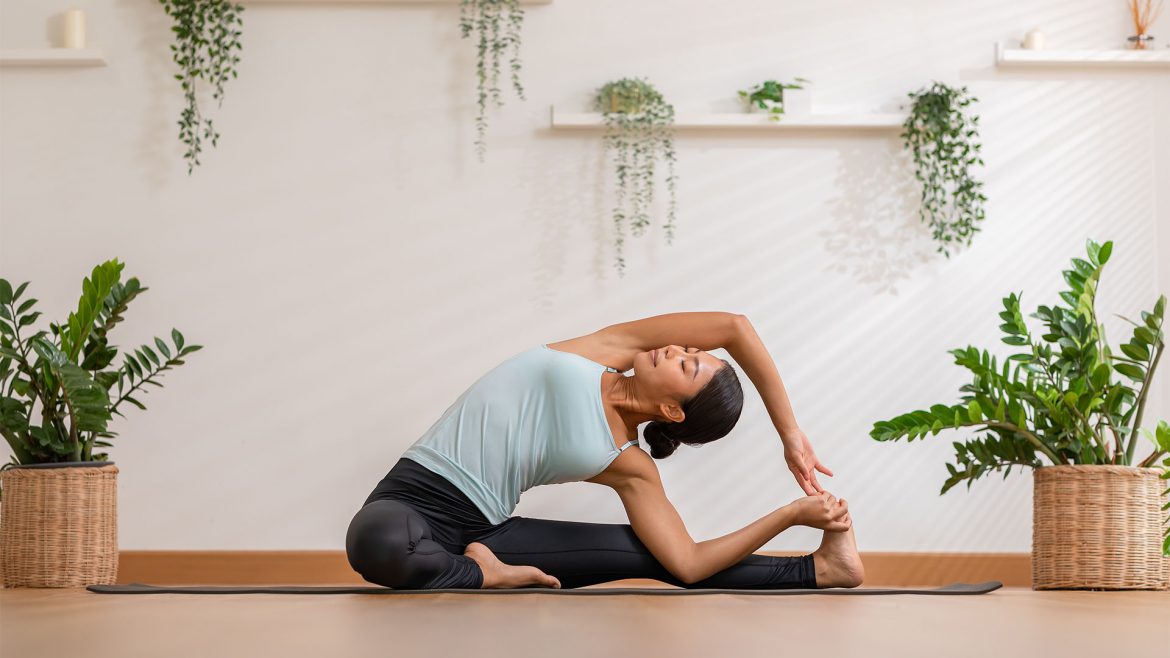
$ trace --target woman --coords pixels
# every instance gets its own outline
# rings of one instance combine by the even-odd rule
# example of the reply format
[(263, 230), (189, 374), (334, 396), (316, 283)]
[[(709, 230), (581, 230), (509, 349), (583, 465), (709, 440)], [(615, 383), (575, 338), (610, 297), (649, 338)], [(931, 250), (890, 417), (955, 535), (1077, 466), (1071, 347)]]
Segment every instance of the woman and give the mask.
[[(717, 311), (667, 314), (610, 326), (585, 336), (535, 347), (509, 358), (476, 381), (402, 457), (377, 486), (349, 525), (345, 544), (350, 565), (369, 582), (402, 589), (546, 587), (576, 587), (625, 578), (652, 578), (685, 588), (783, 588), (856, 587), (864, 579), (847, 505), (819, 487), (815, 472), (833, 475), (816, 457), (806, 436), (797, 426), (782, 383), (767, 350), (745, 316)], [(696, 544), (665, 494), (654, 459), (669, 457), (681, 442), (696, 446), (724, 437), (739, 420), (743, 393), (732, 365), (706, 352), (724, 347), (743, 368), (760, 393), (784, 444), (786, 461), (806, 495), (733, 533)], [(614, 488), (628, 513), (630, 524), (598, 524), (510, 516), (522, 491), (536, 485), (585, 480)], [(822, 546), (812, 554), (795, 557), (764, 556), (752, 552), (793, 524), (824, 529)], [(643, 434), (651, 454), (630, 447), (638, 444), (638, 426), (648, 422)]]

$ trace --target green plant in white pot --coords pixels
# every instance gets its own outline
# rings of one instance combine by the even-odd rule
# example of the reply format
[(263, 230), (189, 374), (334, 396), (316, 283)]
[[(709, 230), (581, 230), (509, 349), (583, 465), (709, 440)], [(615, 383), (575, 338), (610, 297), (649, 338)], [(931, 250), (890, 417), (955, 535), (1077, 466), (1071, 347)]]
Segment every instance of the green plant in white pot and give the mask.
[(613, 215), (616, 240), (614, 256), (619, 275), (624, 277), (625, 263), (623, 252), (627, 220), (631, 223), (633, 235), (639, 238), (650, 224), (649, 213), (654, 197), (656, 166), (660, 158), (666, 165), (665, 185), (669, 196), (665, 229), (667, 245), (672, 244), (676, 206), (676, 157), (673, 140), (674, 109), (655, 88), (643, 79), (625, 78), (602, 85), (594, 99), (595, 109), (601, 112), (607, 129), (604, 138), (605, 150), (613, 156), (616, 171), (617, 197)]
[[(1013, 467), (1034, 469), (1036, 484), (1034, 507), (1033, 583), (1035, 587), (1157, 588), (1170, 586), (1170, 530), (1163, 519), (1165, 479), (1170, 479), (1170, 425), (1144, 417), (1150, 388), (1165, 346), (1165, 295), (1135, 320), (1125, 319), (1133, 326), (1130, 338), (1116, 352), (1108, 343), (1094, 304), (1103, 269), (1113, 251), (1112, 241), (1100, 245), (1089, 240), (1086, 259), (1076, 258), (1063, 274), (1069, 289), (1060, 293), (1062, 304), (1040, 307), (1030, 316), (1043, 322), (1039, 335), (1028, 328), (1020, 308), (1021, 297), (1014, 293), (1005, 298), (1000, 316), (1004, 343), (1021, 349), (1002, 360), (973, 346), (951, 350), (956, 364), (972, 372), (972, 382), (963, 386), (960, 404), (938, 404), (875, 423), (870, 436), (879, 441), (914, 440), (948, 429), (976, 428), (983, 436), (954, 443), (956, 464), (946, 464), (949, 475), (940, 493), (998, 470), (1006, 477)], [(1076, 543), (1100, 546), (1100, 559), (1117, 576), (1085, 580), (1085, 562), (1093, 552)], [(1065, 549), (1078, 551), (1080, 574), (1075, 577), (1047, 570)], [(1151, 453), (1135, 461), (1135, 454), (1141, 439), (1152, 445)], [(1128, 530), (1120, 535), (1109, 525), (1126, 520)], [(1063, 478), (1060, 489), (1048, 489), (1050, 477)], [(1051, 517), (1055, 526), (1042, 528), (1040, 521)], [(1074, 505), (1072, 512), (1060, 506)]]
[(739, 90), (738, 95), (746, 104), (749, 110), (758, 109), (767, 112), (769, 121), (778, 122), (786, 112), (785, 101), (785, 90), (804, 90), (806, 85), (812, 81), (797, 76), (792, 83), (768, 80), (753, 86), (747, 90)]
[[(116, 531), (116, 467), (100, 449), (110, 446), (115, 434), (107, 424), (129, 406), (146, 409), (140, 398), (150, 386), (161, 387), (162, 374), (184, 364), (184, 358), (202, 347), (187, 344), (181, 333), (172, 329), (170, 344), (160, 338), (125, 353), (120, 364), (115, 364), (119, 349), (109, 341), (111, 330), (122, 320), (129, 303), (146, 290), (135, 277), (121, 281), (123, 263), (112, 259), (95, 267), (84, 281), (78, 307), (62, 324), (50, 323), (47, 330), (33, 328), (42, 313), (34, 310), (37, 300), (26, 296), (27, 282), (15, 287), (6, 279), (0, 277), (0, 432), (12, 451), (12, 460), (0, 471), (3, 511), (0, 521), (0, 539), (6, 546), (3, 574), (5, 586), (72, 586), (115, 581), (117, 562)], [(76, 563), (81, 555), (96, 557)]]

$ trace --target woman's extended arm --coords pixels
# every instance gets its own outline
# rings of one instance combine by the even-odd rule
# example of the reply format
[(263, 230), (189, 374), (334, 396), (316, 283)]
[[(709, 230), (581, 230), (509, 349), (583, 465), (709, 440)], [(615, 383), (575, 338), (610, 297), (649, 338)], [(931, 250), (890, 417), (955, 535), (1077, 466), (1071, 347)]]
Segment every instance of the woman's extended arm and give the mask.
[(772, 357), (746, 316), (739, 315), (736, 334), (726, 347), (727, 351), (750, 379), (762, 398), (775, 428), (786, 445), (794, 439), (793, 435), (800, 430), (784, 386)]
[(798, 425), (784, 386), (772, 357), (746, 316), (740, 314), (737, 318), (737, 332), (725, 348), (751, 380), (764, 402), (773, 424), (783, 442), (786, 460), (798, 483), (808, 495), (824, 491), (814, 475), (817, 470), (832, 477), (832, 472), (819, 462), (808, 439)]
[(622, 501), (635, 534), (662, 565), (676, 577), (689, 584), (702, 580), (739, 562), (786, 529), (795, 525), (807, 525), (828, 530), (843, 531), (850, 527), (847, 504), (826, 494), (799, 499), (775, 510), (737, 531), (709, 540), (694, 542), (676, 509), (666, 496), (656, 464), (650, 456), (641, 451), (627, 451), (614, 460), (610, 468), (589, 481), (610, 486), (617, 492)]

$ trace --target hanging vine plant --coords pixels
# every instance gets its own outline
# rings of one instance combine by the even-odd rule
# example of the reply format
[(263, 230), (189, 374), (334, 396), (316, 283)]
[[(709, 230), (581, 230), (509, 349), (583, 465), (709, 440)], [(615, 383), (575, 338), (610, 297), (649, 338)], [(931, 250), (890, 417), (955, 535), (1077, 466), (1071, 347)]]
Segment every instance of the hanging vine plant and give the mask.
[(521, 67), (519, 52), (524, 13), (518, 0), (461, 0), (460, 27), (462, 38), (469, 38), (474, 31), (477, 36), (477, 66), (478, 113), (476, 118), (477, 138), (475, 145), (478, 158), (482, 163), (486, 149), (485, 134), (487, 125), (486, 114), (489, 95), (495, 107), (501, 107), (499, 80), (501, 56), (510, 49), (509, 61), (512, 86), (521, 100), (525, 100), (524, 90), (519, 78)]
[(170, 46), (175, 62), (182, 72), (173, 76), (181, 82), (187, 104), (179, 121), (181, 141), (189, 147), (184, 156), (188, 163), (188, 175), (199, 163), (198, 155), (202, 152), (202, 139), (211, 139), (212, 146), (216, 146), (219, 135), (214, 129), (213, 122), (199, 111), (196, 95), (196, 80), (201, 79), (214, 87), (213, 97), (222, 105), (224, 84), (229, 77), (236, 78), (238, 73), (233, 69), (240, 59), (231, 51), (243, 48), (238, 39), (241, 33), (237, 28), (243, 26), (239, 15), (245, 8), (226, 0), (159, 0), (167, 14), (175, 20), (171, 30), (175, 33), (177, 43)]
[(665, 182), (669, 196), (667, 219), (665, 226), (667, 245), (672, 244), (676, 205), (675, 151), (673, 141), (674, 108), (644, 79), (625, 78), (603, 85), (595, 97), (595, 108), (602, 113), (606, 128), (604, 139), (606, 153), (614, 156), (617, 183), (616, 204), (613, 215), (616, 238), (615, 257), (619, 276), (624, 276), (625, 264), (623, 252), (627, 219), (635, 237), (641, 236), (649, 224), (649, 209), (654, 199), (654, 180), (657, 161), (660, 157), (668, 167)]
[(979, 117), (969, 114), (965, 109), (978, 99), (970, 95), (966, 87), (955, 88), (935, 81), (931, 86), (909, 93), (912, 104), (909, 115), (903, 125), (902, 139), (905, 147), (912, 152), (916, 178), (922, 187), (919, 217), (930, 226), (939, 251), (949, 258), (949, 249), (958, 244), (969, 245), (985, 215), (983, 203), (988, 199), (982, 193), (982, 182), (976, 179), (972, 170), (978, 165), (983, 165), (978, 129)]

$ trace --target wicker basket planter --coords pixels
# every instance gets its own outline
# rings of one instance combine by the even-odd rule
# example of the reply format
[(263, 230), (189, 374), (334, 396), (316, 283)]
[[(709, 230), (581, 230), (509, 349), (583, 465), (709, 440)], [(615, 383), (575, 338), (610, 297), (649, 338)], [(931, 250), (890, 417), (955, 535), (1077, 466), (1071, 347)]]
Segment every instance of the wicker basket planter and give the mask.
[(111, 461), (37, 464), (8, 467), (1, 471), (2, 503), (0, 510), (0, 559), (3, 587), (83, 587), (90, 584), (112, 584), (116, 582), (118, 566), (117, 521), (117, 468)]
[(1111, 465), (1060, 465), (1034, 469), (1032, 573), (1032, 589), (1170, 589), (1170, 558), (1163, 556), (1161, 547), (1165, 482), (1158, 477), (1159, 469)]

